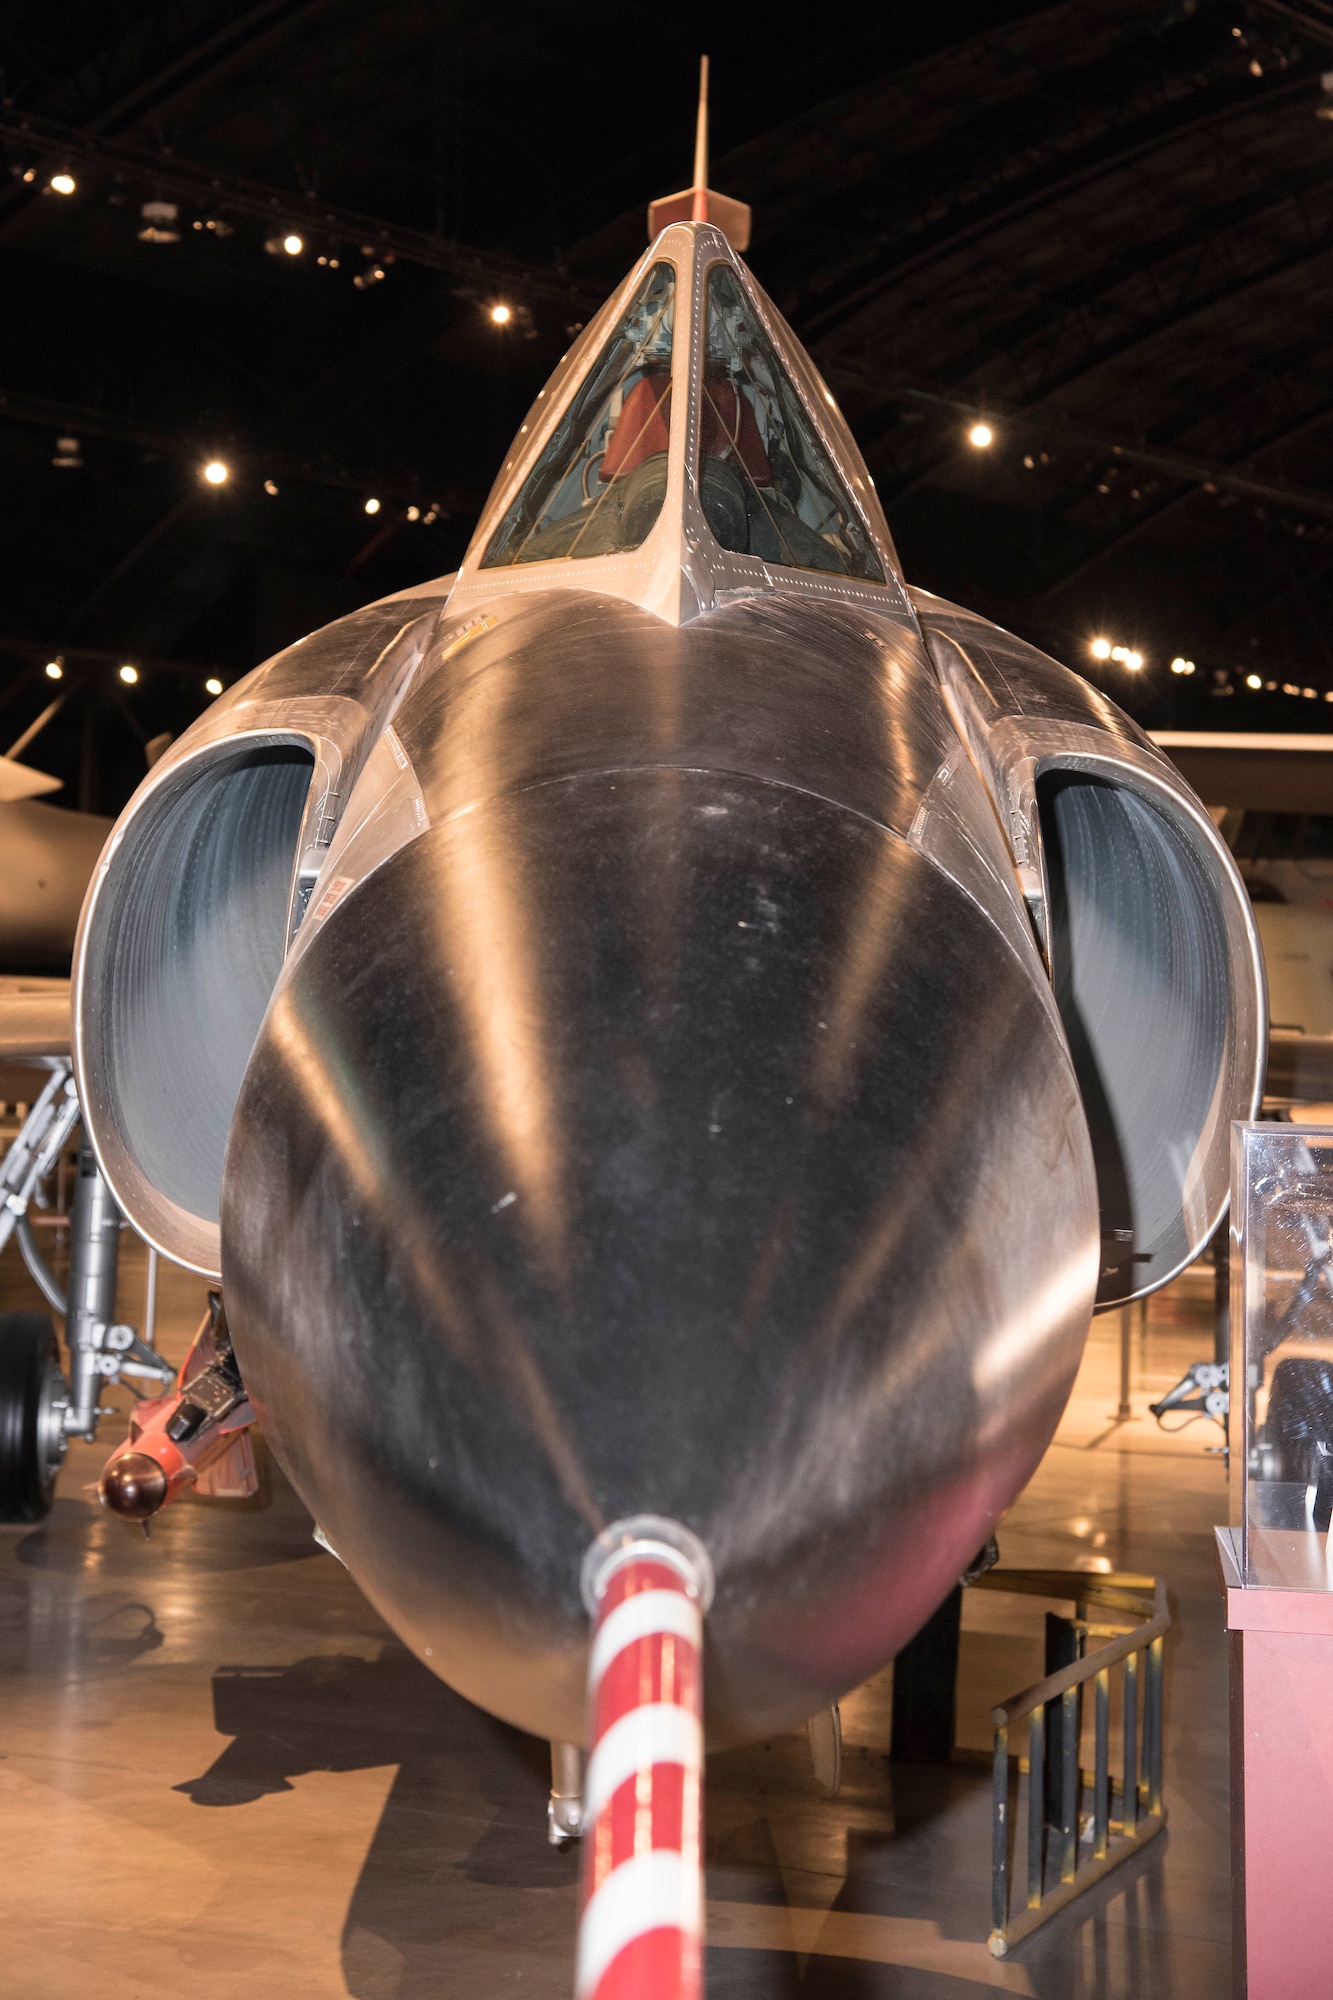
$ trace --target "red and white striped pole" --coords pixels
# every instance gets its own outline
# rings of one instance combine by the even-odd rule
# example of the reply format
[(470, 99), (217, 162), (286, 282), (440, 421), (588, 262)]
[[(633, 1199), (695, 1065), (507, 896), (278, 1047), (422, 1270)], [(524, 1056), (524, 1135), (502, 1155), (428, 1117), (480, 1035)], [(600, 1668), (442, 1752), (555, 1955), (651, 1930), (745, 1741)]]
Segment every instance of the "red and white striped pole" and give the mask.
[(588, 1677), (589, 1751), (584, 1793), (583, 1898), (577, 1949), (576, 2000), (699, 2000), (702, 1993), (703, 1895), (702, 1814), (702, 1632), (713, 1589), (712, 1565), (699, 1538), (672, 1520), (642, 1515), (612, 1525), (590, 1547), (582, 1569), (583, 1596), (593, 1621)]

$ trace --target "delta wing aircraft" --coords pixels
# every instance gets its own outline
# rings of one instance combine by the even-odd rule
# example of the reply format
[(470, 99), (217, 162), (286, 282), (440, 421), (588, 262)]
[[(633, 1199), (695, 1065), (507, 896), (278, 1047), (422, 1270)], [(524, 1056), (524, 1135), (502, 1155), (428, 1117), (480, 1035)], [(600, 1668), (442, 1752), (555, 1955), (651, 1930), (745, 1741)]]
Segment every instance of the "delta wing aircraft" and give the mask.
[[(74, 1047), (93, 1205), (213, 1282), (220, 1296), (176, 1387), (144, 1404), (101, 1479), (106, 1505), (139, 1520), (241, 1453), (257, 1422), (328, 1543), (403, 1642), (455, 1689), (508, 1721), (566, 1746), (555, 1833), (594, 1827), (578, 1990), (622, 1991), (638, 1950), (666, 1949), (686, 1991), (698, 1958), (698, 1702), (710, 1745), (750, 1740), (810, 1717), (891, 1659), (966, 1572), (1039, 1462), (1069, 1394), (1092, 1312), (1165, 1285), (1208, 1241), (1227, 1201), (1229, 1125), (1259, 1102), (1266, 1034), (1263, 968), (1249, 897), (1217, 826), (1170, 761), (1102, 693), (1010, 633), (907, 584), (868, 471), (827, 386), (742, 259), (749, 213), (708, 191), (701, 152), (693, 187), (656, 211), (649, 248), (566, 355), (520, 429), (457, 573), (344, 617), (239, 680), (157, 763), (118, 821), (87, 894), (74, 969)], [(48, 1371), (21, 1446), (48, 1471), (88, 1400)], [(651, 1720), (611, 1699), (634, 1646), (651, 1650)], [(632, 1855), (635, 1784), (646, 1784), (674, 1829)], [(83, 1360), (109, 1372), (129, 1331), (106, 1327)], [(595, 1748), (582, 1798), (577, 1748)]]

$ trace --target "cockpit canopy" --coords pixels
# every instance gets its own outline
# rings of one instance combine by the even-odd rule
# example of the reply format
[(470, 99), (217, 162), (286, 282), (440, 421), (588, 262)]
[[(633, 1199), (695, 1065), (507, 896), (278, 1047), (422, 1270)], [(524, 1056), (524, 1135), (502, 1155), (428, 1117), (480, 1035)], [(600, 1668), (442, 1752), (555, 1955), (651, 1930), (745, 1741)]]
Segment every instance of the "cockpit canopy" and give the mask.
[(666, 493), (671, 411), (671, 375), (676, 273), (669, 262), (654, 263), (620, 322), (577, 391), (487, 547), (480, 567), (587, 558), (638, 549), (657, 519)]
[(719, 231), (706, 224), (677, 223), (663, 232), (647, 257), (559, 369), (523, 427), (460, 571), (459, 590), (482, 589), (482, 572), (536, 570), (532, 584), (569, 582), (632, 597), (667, 616), (696, 616), (722, 588), (797, 585), (884, 587), (905, 608), (886, 525), (856, 447), (808, 358)]
[(718, 261), (707, 272), (705, 356), (700, 402), (699, 447), (699, 494), (706, 519), (721, 547), (790, 568), (819, 570), (883, 583), (884, 568), (790, 381), (729, 265)]

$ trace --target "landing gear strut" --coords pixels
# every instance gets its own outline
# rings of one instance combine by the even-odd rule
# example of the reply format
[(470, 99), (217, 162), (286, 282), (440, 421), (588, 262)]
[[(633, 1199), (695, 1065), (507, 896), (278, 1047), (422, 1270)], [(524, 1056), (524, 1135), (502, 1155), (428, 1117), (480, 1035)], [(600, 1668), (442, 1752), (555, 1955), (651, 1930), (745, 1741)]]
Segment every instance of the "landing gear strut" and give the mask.
[(0, 1250), (14, 1234), (30, 1272), (51, 1306), (64, 1318), (69, 1355), (69, 1378), (62, 1373), (54, 1324), (45, 1313), (0, 1313), (0, 1521), (39, 1521), (51, 1508), (56, 1477), (71, 1435), (93, 1439), (101, 1413), (100, 1396), (104, 1384), (134, 1375), (167, 1386), (174, 1372), (129, 1326), (114, 1322), (121, 1217), (85, 1137), (81, 1144), (70, 1218), (70, 1273), (66, 1295), (37, 1249), (28, 1213), (79, 1120), (77, 1094), (68, 1062), (51, 1062), (49, 1079), (0, 1166)]

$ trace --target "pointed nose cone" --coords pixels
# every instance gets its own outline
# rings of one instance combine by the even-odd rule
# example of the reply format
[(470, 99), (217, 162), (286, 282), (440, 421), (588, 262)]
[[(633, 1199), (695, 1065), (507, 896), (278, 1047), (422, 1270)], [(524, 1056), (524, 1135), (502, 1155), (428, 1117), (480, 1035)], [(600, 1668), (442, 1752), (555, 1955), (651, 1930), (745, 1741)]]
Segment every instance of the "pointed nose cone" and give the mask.
[(278, 995), (250, 1064), (229, 1147), (222, 1206), (225, 1292), (247, 1386), (299, 1490), (369, 1596), (436, 1671), (474, 1699), (539, 1734), (580, 1739), (585, 1628), (577, 1581), (583, 1550), (606, 1521), (643, 1511), (673, 1516), (703, 1536), (718, 1572), (709, 1684), (714, 1734), (723, 1741), (799, 1719), (882, 1663), (941, 1599), (1044, 1449), (1076, 1367), (1096, 1272), (1096, 1218), (1085, 1126), (1051, 1004), (1033, 967), (956, 883), (896, 834), (812, 794), (742, 776), (687, 769), (602, 770), (509, 794), (433, 826), (365, 879), (304, 948)]

